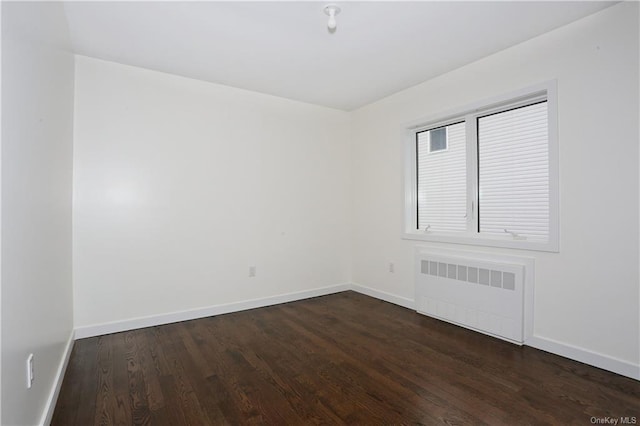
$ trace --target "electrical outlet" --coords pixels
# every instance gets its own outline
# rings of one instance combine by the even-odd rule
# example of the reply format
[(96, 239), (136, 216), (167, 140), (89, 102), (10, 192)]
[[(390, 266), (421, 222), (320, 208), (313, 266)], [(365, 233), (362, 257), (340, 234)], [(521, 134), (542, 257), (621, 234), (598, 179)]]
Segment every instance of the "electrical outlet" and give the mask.
[(256, 275), (256, 266), (250, 266), (249, 269), (249, 277), (255, 277)]
[(26, 364), (27, 372), (27, 388), (31, 388), (34, 380), (34, 375), (33, 364), (34, 356), (32, 353), (28, 356)]
[(395, 267), (393, 262), (390, 262), (389, 265), (389, 271), (390, 273), (394, 273), (395, 271)]

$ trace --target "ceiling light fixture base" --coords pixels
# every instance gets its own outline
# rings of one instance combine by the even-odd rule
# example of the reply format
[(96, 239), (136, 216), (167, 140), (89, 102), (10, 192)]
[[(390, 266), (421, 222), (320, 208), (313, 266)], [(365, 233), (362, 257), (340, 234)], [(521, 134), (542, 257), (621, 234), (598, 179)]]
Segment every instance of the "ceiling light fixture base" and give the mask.
[(337, 22), (336, 21), (335, 16), (340, 13), (341, 9), (340, 7), (339, 7), (335, 4), (328, 4), (323, 9), (325, 14), (329, 16), (328, 24), (327, 25), (329, 30), (333, 31), (335, 30), (337, 26)]

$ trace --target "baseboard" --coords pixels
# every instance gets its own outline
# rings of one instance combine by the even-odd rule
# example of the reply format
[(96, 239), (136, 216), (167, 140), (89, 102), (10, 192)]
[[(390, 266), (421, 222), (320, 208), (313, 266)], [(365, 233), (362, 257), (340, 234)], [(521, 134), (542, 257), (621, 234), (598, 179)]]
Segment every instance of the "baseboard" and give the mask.
[(78, 327), (75, 330), (76, 339), (91, 337), (113, 333), (195, 319), (269, 306), (284, 303), (346, 291), (351, 289), (350, 284), (340, 284), (331, 286), (284, 294), (263, 298), (206, 307), (169, 313), (93, 325)]
[(75, 334), (73, 330), (72, 331), (65, 347), (62, 358), (58, 367), (51, 390), (44, 409), (41, 420), (40, 425), (45, 426), (49, 425), (51, 423), (59, 393), (61, 388), (67, 367), (72, 351), (75, 339)]
[[(355, 283), (349, 283), (284, 294), (263, 298), (170, 313), (75, 328), (75, 338), (78, 339), (148, 327), (218, 315), (290, 302), (350, 290), (413, 310), (415, 310), (415, 300), (403, 297)], [(577, 347), (538, 336), (534, 336), (526, 339), (525, 345), (571, 359), (640, 381), (640, 365), (638, 365)], [(62, 380), (72, 345), (71, 340), (59, 372), (60, 376), (58, 382), (52, 392), (49, 405), (53, 402), (53, 406), (48, 406), (47, 416), (52, 415), (55, 402)], [(50, 417), (42, 417), (46, 420)]]
[(578, 347), (539, 336), (533, 336), (525, 341), (525, 345), (561, 356), (628, 377), (636, 380), (640, 380), (640, 365), (629, 362)]
[[(525, 345), (580, 362), (637, 380), (640, 380), (640, 365), (635, 364), (591, 351), (585, 349), (538, 336), (533, 336), (525, 340)], [(410, 299), (367, 287), (356, 283), (351, 283), (351, 290), (410, 309), (415, 311), (415, 301)]]
[(382, 300), (413, 310), (415, 310), (415, 303), (413, 299), (406, 298), (382, 291), (378, 290), (358, 284), (352, 282), (351, 286), (351, 290)]

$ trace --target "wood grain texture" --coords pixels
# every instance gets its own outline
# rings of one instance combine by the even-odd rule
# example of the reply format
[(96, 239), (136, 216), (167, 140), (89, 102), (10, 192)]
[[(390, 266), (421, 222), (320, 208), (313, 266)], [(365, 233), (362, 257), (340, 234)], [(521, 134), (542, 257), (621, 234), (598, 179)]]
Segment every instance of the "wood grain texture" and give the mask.
[(253, 310), (80, 340), (75, 343), (51, 425), (192, 425), (423, 424), (471, 425), (590, 424), (596, 419), (630, 417), (640, 424), (640, 382), (528, 347), (520, 347), (420, 315), (412, 311), (353, 292), (343, 293)]

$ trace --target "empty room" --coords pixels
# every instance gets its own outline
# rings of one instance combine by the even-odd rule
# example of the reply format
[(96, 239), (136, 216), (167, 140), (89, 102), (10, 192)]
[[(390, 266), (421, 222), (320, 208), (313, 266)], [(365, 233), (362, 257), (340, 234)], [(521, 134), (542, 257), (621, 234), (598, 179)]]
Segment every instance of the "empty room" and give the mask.
[(640, 3), (633, 1), (270, 2), (73, 1), (1, 2), (0, 207), (0, 422), (3, 426), (120, 424), (127, 425), (489, 424), (639, 424), (640, 408)]

